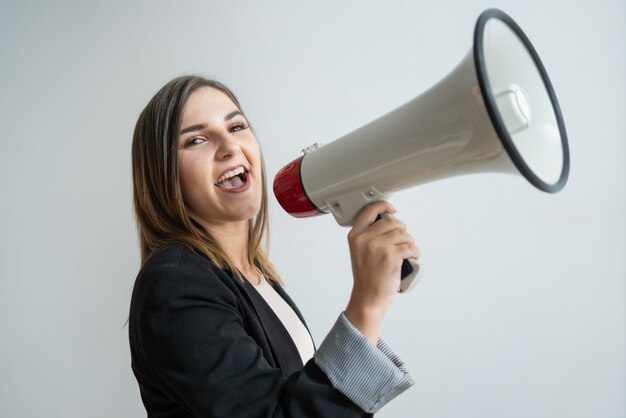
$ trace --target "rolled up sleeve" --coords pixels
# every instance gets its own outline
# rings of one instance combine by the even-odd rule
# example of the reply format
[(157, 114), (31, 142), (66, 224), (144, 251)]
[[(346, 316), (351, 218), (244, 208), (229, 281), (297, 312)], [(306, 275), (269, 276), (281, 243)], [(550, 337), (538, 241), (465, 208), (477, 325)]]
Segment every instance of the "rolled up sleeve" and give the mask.
[(316, 352), (314, 358), (316, 364), (328, 377), (332, 385), (358, 406), (366, 412), (375, 413), (387, 403), (410, 387), (415, 383), (402, 361), (380, 337), (375, 348), (367, 338), (350, 323), (343, 312)]

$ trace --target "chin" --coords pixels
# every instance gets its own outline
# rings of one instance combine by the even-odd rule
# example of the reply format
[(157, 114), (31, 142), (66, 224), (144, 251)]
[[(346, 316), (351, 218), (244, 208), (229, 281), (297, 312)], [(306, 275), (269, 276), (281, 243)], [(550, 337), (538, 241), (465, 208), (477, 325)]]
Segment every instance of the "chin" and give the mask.
[(236, 213), (232, 213), (232, 221), (248, 220), (252, 219), (258, 215), (260, 211), (260, 206), (258, 207), (253, 207), (239, 211)]

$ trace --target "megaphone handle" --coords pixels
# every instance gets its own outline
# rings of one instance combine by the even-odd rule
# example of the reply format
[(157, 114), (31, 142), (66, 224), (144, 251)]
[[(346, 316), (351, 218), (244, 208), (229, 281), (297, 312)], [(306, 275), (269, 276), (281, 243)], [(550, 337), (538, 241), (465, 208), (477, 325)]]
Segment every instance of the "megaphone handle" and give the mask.
[(401, 283), (398, 292), (403, 293), (409, 292), (419, 281), (422, 275), (423, 270), (421, 265), (414, 260), (408, 259), (404, 259), (402, 264), (401, 273)]
[[(421, 278), (423, 271), (423, 269), (420, 263), (414, 260), (410, 259), (404, 259), (401, 268), (401, 283), (399, 288), (398, 293), (406, 293), (413, 289), (414, 286), (418, 283)], [(393, 216), (387, 213), (386, 213), (378, 215), (377, 221), (383, 218), (389, 217)]]

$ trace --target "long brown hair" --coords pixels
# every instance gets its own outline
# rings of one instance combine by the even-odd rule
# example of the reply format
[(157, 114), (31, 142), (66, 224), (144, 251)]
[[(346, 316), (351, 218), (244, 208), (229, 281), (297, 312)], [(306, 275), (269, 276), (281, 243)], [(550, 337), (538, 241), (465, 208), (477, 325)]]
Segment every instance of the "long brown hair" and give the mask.
[[(199, 224), (188, 216), (181, 193), (178, 160), (178, 136), (183, 108), (192, 93), (202, 87), (210, 87), (219, 90), (228, 96), (243, 114), (244, 113), (239, 102), (231, 90), (219, 82), (193, 75), (175, 78), (160, 89), (141, 113), (135, 127), (132, 146), (132, 159), (134, 206), (140, 245), (142, 266), (154, 251), (175, 243), (185, 245), (204, 255), (220, 267), (229, 269), (242, 279), (242, 275), (214, 237)], [(280, 282), (280, 278), (267, 256), (266, 250), (269, 236), (268, 211), (268, 197), (264, 164), (262, 158), (262, 198), (260, 211), (249, 223), (248, 246), (248, 262), (260, 270), (268, 279)]]

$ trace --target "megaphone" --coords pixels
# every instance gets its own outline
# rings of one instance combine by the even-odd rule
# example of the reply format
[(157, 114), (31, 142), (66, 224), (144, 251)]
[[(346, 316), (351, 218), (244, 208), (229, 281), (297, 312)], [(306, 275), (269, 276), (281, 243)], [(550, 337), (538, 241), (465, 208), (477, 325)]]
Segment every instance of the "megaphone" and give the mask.
[[(453, 71), (427, 91), (398, 108), (324, 146), (315, 145), (304, 150), (302, 155), (281, 169), (275, 177), (273, 187), (276, 198), (285, 211), (297, 218), (332, 213), (338, 223), (344, 226), (351, 225), (362, 208), (371, 202), (389, 198), (394, 192), (443, 178), (474, 173), (497, 172), (521, 175), (539, 190), (552, 193), (560, 191), (566, 183), (569, 172), (569, 149), (564, 122), (554, 90), (539, 56), (526, 35), (510, 16), (498, 9), (488, 9), (480, 15), (475, 26), (473, 47)], [(414, 263), (412, 272), (402, 282), (401, 290), (406, 291), (416, 283), (421, 267)]]

